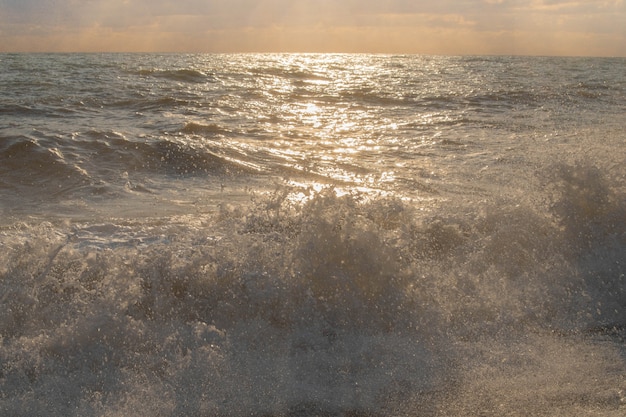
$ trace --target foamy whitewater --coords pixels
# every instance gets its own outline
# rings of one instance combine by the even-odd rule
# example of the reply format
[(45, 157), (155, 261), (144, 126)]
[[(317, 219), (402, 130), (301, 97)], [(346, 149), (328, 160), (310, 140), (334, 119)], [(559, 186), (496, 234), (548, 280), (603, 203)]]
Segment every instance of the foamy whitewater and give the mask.
[(0, 416), (352, 416), (625, 416), (626, 409), (626, 59), (273, 54), (213, 55), (99, 54), (0, 54)]

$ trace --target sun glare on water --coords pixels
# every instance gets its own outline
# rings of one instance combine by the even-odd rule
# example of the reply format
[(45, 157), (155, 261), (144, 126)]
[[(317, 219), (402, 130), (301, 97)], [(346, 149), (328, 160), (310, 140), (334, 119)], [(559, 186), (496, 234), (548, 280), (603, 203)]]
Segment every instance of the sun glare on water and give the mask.
[[(389, 169), (385, 173), (385, 178), (379, 178), (367, 168), (367, 163), (375, 163), (380, 160), (381, 147), (379, 143), (377, 130), (388, 129), (389, 124), (377, 119), (377, 105), (374, 101), (370, 106), (354, 103), (355, 88), (358, 99), (368, 100), (368, 95), (377, 88), (372, 82), (378, 69), (360, 56), (329, 54), (278, 54), (278, 66), (267, 70), (270, 74), (256, 79), (261, 88), (275, 95), (276, 104), (265, 124), (267, 130), (277, 131), (277, 137), (272, 140), (270, 153), (283, 160), (284, 167), (312, 174), (312, 183), (339, 186), (348, 185), (370, 191), (380, 182), (387, 182), (394, 174)], [(282, 123), (280, 128), (275, 128), (274, 123)], [(254, 145), (263, 146), (262, 142)]]

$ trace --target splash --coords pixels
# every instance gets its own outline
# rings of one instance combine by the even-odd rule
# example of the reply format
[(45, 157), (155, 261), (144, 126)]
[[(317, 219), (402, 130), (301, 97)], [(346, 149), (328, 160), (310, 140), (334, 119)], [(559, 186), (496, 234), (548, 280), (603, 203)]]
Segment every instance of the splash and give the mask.
[[(605, 208), (576, 204), (585, 193), (571, 184), (572, 177), (560, 174), (576, 169), (591, 189), (598, 190), (596, 172), (582, 167), (570, 167), (556, 176), (553, 210), (545, 213), (525, 204), (487, 204), (469, 214), (456, 206), (429, 213), (395, 198), (370, 199), (354, 193), (339, 196), (330, 188), (314, 191), (304, 203), (289, 196), (301, 189), (283, 188), (248, 205), (224, 204), (218, 212), (200, 217), (180, 216), (139, 230), (112, 225), (25, 225), (3, 230), (2, 309), (2, 409), (9, 413), (68, 415), (346, 415), (471, 415), (479, 410), (496, 414), (530, 406), (535, 414), (600, 410), (614, 416), (624, 407), (623, 354), (616, 347), (624, 340), (623, 225), (613, 222), (625, 207), (614, 193), (593, 200)], [(571, 242), (574, 224), (582, 230), (595, 230), (592, 242)], [(104, 233), (117, 239), (99, 239)]]

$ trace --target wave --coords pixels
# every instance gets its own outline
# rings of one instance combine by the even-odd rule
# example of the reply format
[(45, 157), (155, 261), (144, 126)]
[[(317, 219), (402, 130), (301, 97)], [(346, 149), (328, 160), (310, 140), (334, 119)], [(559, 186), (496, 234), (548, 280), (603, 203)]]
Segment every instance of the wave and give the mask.
[(307, 82), (326, 81), (331, 81), (325, 70), (323, 73), (319, 73), (313, 70), (309, 70), (297, 67), (298, 66), (287, 66), (283, 65), (277, 66), (273, 65), (268, 67), (260, 67), (251, 69), (250, 73), (256, 76), (266, 76), (279, 77), (291, 80), (296, 85), (306, 85)]
[(5, 197), (4, 204), (19, 205), (25, 201), (39, 201), (44, 195), (47, 201), (59, 201), (70, 198), (86, 198), (121, 195), (131, 190), (149, 192), (153, 184), (159, 183), (159, 178), (181, 179), (190, 177), (235, 178), (251, 172), (249, 167), (235, 158), (223, 156), (213, 151), (204, 144), (191, 141), (179, 141), (174, 138), (146, 138), (142, 140), (130, 140), (119, 132), (93, 130), (80, 133), (76, 132), (71, 139), (44, 135), (37, 133), (31, 137), (24, 136), (4, 137), (0, 143), (0, 191)]
[(198, 123), (194, 122), (189, 122), (181, 129), (181, 133), (185, 134), (196, 135), (200, 135), (206, 137), (216, 137), (227, 136), (233, 133), (228, 129), (215, 123), (207, 124)]
[[(623, 343), (626, 297), (623, 286), (625, 249), (624, 198), (604, 183), (605, 177), (587, 166), (556, 168), (548, 185), (555, 192), (547, 210), (525, 201), (483, 203), (481, 207), (449, 207), (428, 213), (398, 199), (336, 194), (331, 188), (317, 192), (283, 188), (248, 205), (224, 204), (217, 213), (152, 223), (85, 225), (23, 224), (0, 232), (1, 295), (3, 343), (0, 347), (2, 406), (8, 413), (63, 415), (76, 412), (82, 415), (277, 415), (413, 415), (422, 409), (433, 415), (471, 415), (475, 409), (512, 412), (523, 402), (542, 416), (561, 410), (619, 411), (623, 406), (623, 361), (608, 342)], [(528, 383), (558, 397), (532, 401)], [(558, 398), (578, 398), (566, 406)], [(597, 342), (585, 339), (590, 334), (603, 338)]]
[(191, 83), (199, 83), (214, 82), (215, 78), (210, 74), (198, 70), (190, 69), (165, 70), (157, 69), (145, 69), (137, 71), (137, 74), (141, 76), (146, 76), (158, 78), (162, 78), (173, 81), (177, 81)]
[(15, 104), (16, 105), (6, 104), (4, 105), (0, 105), (0, 114), (3, 114), (7, 116), (29, 116), (45, 114), (45, 112), (39, 109), (30, 106)]
[(84, 170), (68, 161), (62, 150), (54, 146), (49, 146), (34, 138), (19, 136), (15, 137), (2, 138), (0, 150), (0, 175), (2, 188), (18, 189), (25, 187), (49, 187), (50, 183), (56, 186), (47, 189), (53, 195), (59, 195), (71, 188), (82, 186), (89, 182), (89, 174)]

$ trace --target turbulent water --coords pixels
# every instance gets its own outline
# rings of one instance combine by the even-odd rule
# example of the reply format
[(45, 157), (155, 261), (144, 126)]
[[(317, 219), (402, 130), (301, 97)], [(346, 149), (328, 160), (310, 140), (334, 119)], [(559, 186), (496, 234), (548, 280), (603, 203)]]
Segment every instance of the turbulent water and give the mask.
[(624, 416), (626, 404), (626, 60), (593, 58), (449, 57), (361, 55), (2, 54), (0, 60), (0, 413), (4, 416), (497, 416), (505, 415)]

